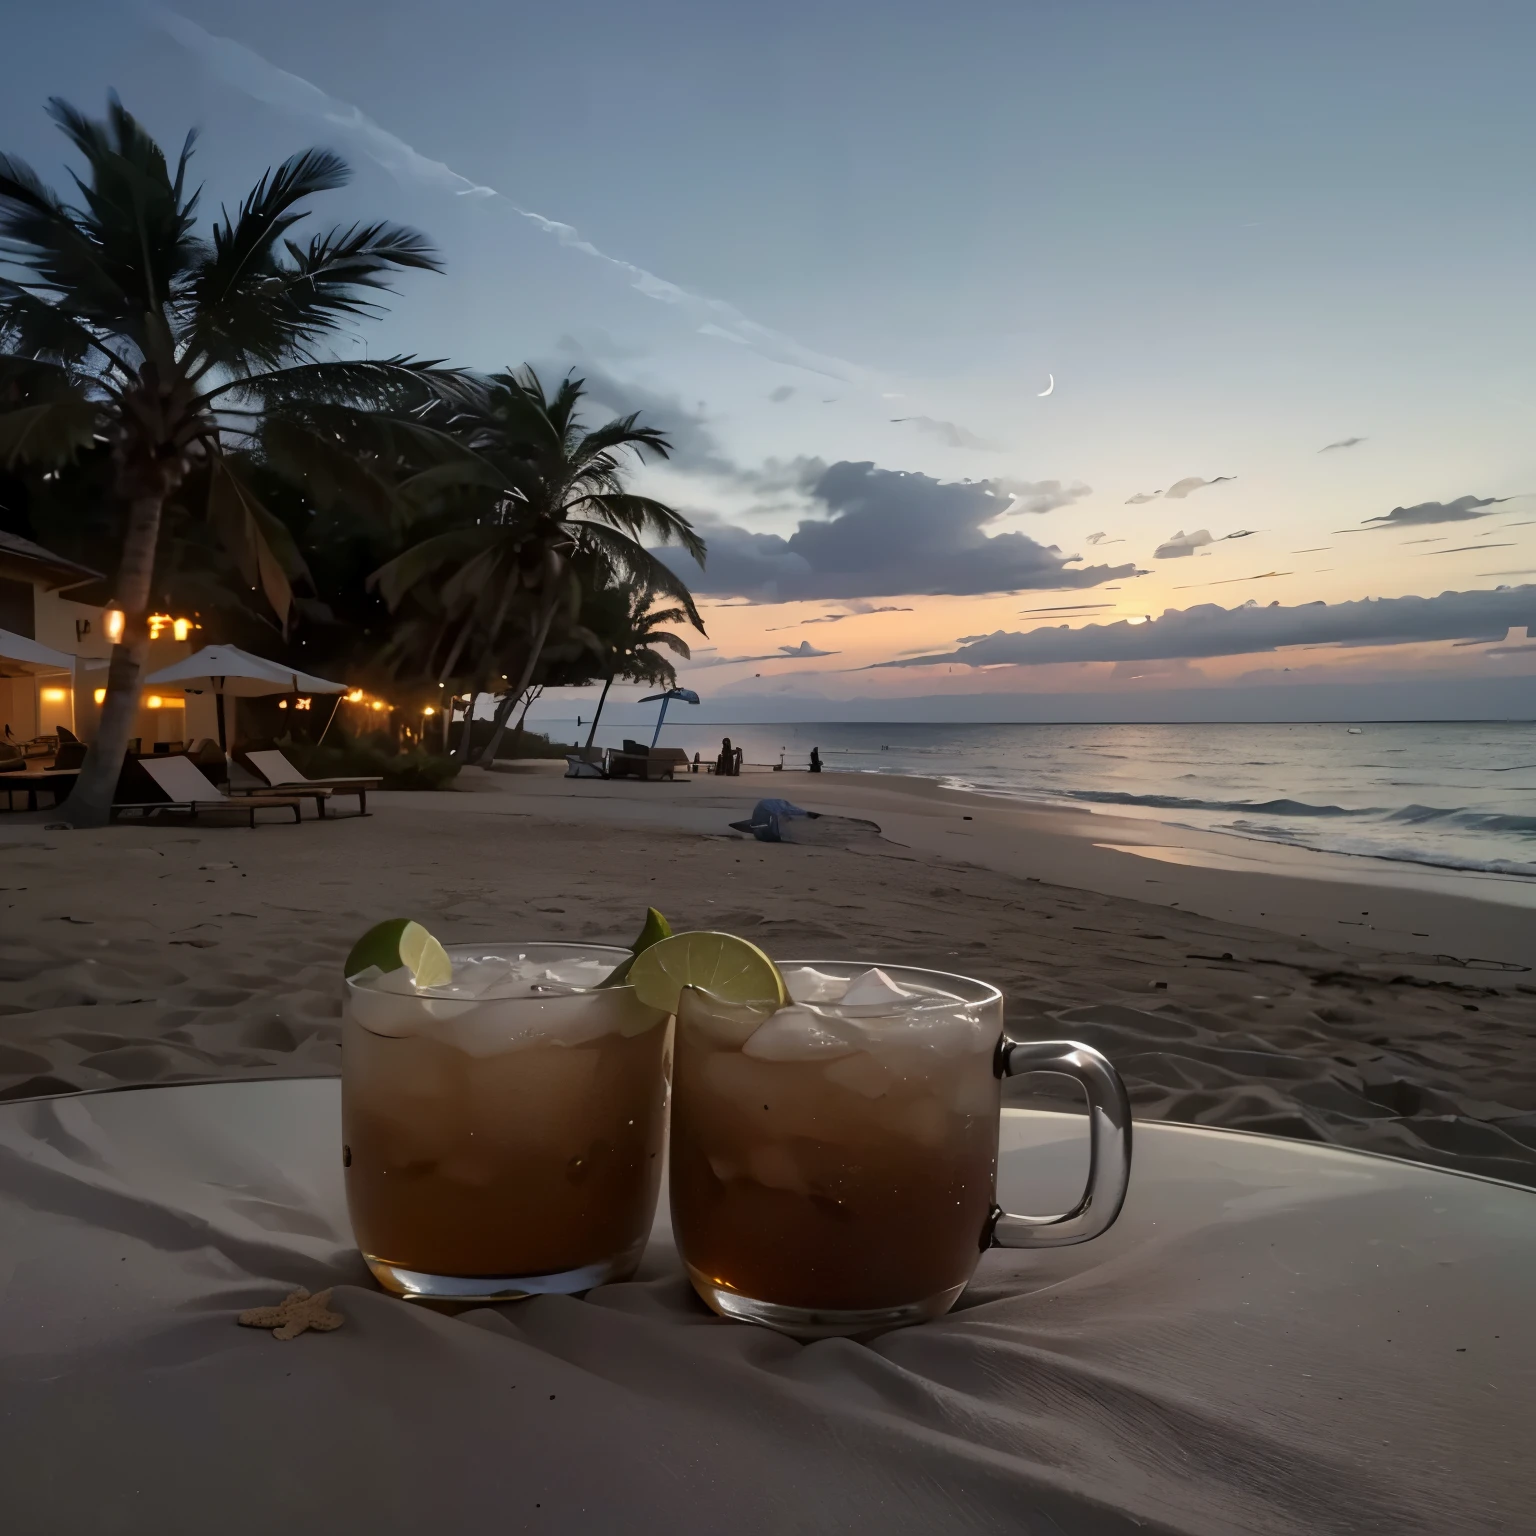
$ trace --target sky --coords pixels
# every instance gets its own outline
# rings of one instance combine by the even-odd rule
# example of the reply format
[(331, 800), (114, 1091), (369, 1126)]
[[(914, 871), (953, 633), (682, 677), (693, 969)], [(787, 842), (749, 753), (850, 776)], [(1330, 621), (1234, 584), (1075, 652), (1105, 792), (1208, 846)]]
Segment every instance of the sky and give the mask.
[(60, 0), (11, 18), (0, 66), (0, 146), (58, 180), (67, 146), (42, 112), (50, 94), (99, 110), (111, 88), (170, 146), (195, 125), (207, 203), (235, 202), (268, 165), (315, 142), (341, 150), (358, 172), (318, 221), (384, 216), (422, 228), (440, 245), (447, 271), (403, 280), (386, 316), (342, 341), (343, 351), (412, 351), (487, 370), (524, 363), (588, 379), (595, 416), (637, 408), (673, 434), (674, 459), (640, 470), (640, 484), (693, 516), (711, 546), (705, 570), (677, 561), (701, 597), (707, 629), (682, 677), (721, 718), (1220, 718), (1237, 708), (1296, 719), (1314, 712), (1536, 712), (1536, 196), (1528, 173), (1536, 143), (1536, 7), (1516, 3), (1231, 3), (829, 0), (759, 6), (691, 0), (511, 7), (497, 0), (182, 1), (177, 7)]

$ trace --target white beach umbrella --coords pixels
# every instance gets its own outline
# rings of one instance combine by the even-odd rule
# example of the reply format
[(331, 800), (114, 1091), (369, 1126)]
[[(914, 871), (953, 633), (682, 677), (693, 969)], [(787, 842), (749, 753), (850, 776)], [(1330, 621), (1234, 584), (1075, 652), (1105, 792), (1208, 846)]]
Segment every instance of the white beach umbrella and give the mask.
[(39, 677), (67, 674), (71, 681), (71, 727), (76, 727), (78, 698), (81, 686), (81, 671), (88, 664), (77, 655), (63, 652), (26, 637), (0, 629), (0, 677), (13, 678), (30, 676)]
[(310, 693), (345, 694), (349, 685), (315, 677), (279, 662), (249, 654), (231, 645), (215, 645), (203, 647), (186, 659), (158, 671), (145, 680), (145, 686), (161, 688), (180, 687), (184, 692), (199, 693), (210, 691), (215, 694), (220, 748), (226, 747), (224, 698), (259, 697), (283, 693)]
[(0, 629), (0, 676), (11, 677), (72, 672), (77, 657), (8, 631)]

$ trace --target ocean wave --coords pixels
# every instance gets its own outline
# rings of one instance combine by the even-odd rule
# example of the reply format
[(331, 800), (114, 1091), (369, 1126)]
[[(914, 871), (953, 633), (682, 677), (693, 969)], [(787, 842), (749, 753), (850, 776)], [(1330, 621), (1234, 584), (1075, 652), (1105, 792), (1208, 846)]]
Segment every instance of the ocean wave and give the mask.
[(1362, 857), (1450, 870), (1489, 874), (1526, 880), (1536, 878), (1536, 863), (1500, 858), (1481, 858), (1446, 849), (1376, 841), (1368, 837), (1326, 836), (1303, 839), (1287, 828), (1267, 828), (1236, 821), (1228, 826), (1209, 829), (1257, 841), (1273, 842), (1317, 852), (1354, 857)]
[(1442, 825), (1491, 834), (1536, 834), (1536, 816), (1462, 807), (1435, 807), (1414, 803), (1396, 808), (1382, 807), (1348, 808), (1330, 804), (1316, 804), (1285, 798), (1262, 801), (1236, 801), (1206, 800), (1159, 794), (1140, 795), (1115, 791), (1070, 790), (1063, 792), (1072, 799), (1101, 804), (1139, 805), (1150, 808), (1183, 811), (1204, 811), (1312, 819), (1349, 819), (1418, 826)]
[(1510, 832), (1536, 834), (1536, 816), (1520, 815), (1458, 807), (1447, 809), (1412, 804), (1387, 814), (1387, 821), (1417, 825), (1447, 823), (1467, 829), (1492, 833)]
[(1139, 795), (1114, 791), (1070, 790), (1064, 792), (1073, 799), (1101, 804), (1139, 805), (1157, 809), (1255, 813), (1304, 817), (1365, 817), (1389, 814), (1387, 808), (1352, 809), (1331, 805), (1316, 805), (1285, 798), (1261, 802), (1245, 801), (1216, 801), (1157, 794)]

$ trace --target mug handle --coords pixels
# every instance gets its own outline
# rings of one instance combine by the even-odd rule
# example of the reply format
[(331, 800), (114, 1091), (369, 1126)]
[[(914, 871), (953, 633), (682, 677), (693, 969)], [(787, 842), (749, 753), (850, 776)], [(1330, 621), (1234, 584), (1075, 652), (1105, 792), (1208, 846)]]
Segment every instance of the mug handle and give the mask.
[(1017, 1249), (1067, 1246), (1098, 1237), (1114, 1223), (1124, 1203), (1129, 1180), (1132, 1140), (1131, 1110), (1124, 1083), (1109, 1061), (1095, 1049), (1071, 1041), (1017, 1042), (1004, 1037), (999, 1041), (994, 1070), (1001, 1079), (1024, 1073), (1054, 1073), (1072, 1077), (1081, 1084), (1088, 1098), (1090, 1130), (1090, 1166), (1086, 1187), (1079, 1202), (1069, 1211), (1053, 1216), (1012, 1215), (994, 1204), (985, 1246)]

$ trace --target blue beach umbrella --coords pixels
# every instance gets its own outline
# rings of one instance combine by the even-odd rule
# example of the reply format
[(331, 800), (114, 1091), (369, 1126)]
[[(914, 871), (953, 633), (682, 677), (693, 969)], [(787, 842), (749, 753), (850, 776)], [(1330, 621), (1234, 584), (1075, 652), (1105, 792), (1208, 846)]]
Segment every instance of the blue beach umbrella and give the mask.
[(643, 698), (638, 702), (652, 702), (660, 700), (661, 706), (651, 746), (656, 746), (669, 703), (675, 699), (691, 705), (697, 705), (701, 702), (697, 693), (689, 689), (674, 686), (662, 693)]

